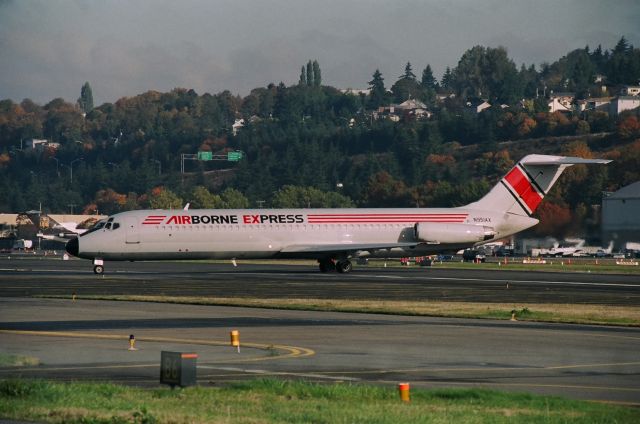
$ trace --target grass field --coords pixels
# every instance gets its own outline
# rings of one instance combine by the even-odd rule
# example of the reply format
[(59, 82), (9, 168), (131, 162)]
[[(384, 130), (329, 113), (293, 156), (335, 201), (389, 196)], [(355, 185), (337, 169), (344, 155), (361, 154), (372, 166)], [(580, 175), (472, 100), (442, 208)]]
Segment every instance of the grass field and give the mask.
[(226, 423), (502, 423), (640, 423), (640, 409), (525, 394), (499, 392), (481, 389), (449, 389), (425, 390), (411, 389), (411, 403), (402, 403), (395, 387), (336, 384), (327, 385), (307, 382), (269, 379), (237, 383), (223, 387), (196, 387), (172, 390), (168, 388), (142, 389), (109, 384), (73, 383), (61, 383), (38, 380), (0, 380), (0, 417), (7, 419), (57, 423)]
[[(551, 322), (629, 326), (640, 326), (640, 307), (634, 307), (581, 304), (538, 304), (520, 303), (516, 304), (465, 302), (418, 301), (355, 300), (300, 298), (254, 298), (232, 297), (195, 297), (132, 295), (90, 295), (77, 299), (148, 302), (205, 305), (249, 307), (278, 309), (324, 311), (329, 312), (347, 312), (421, 316), (492, 319)], [(45, 296), (52, 298), (62, 298), (59, 296)]]
[(20, 355), (11, 355), (3, 353), (0, 353), (0, 366), (5, 367), (16, 367), (31, 366), (35, 366), (39, 365), (39, 360), (33, 357)]

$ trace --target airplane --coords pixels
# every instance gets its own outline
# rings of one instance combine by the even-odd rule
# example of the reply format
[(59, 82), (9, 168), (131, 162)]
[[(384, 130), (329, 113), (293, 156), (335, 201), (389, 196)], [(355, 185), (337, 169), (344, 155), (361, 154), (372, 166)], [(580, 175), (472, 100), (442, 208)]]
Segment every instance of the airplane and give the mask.
[(48, 240), (52, 240), (65, 243), (81, 234), (85, 233), (92, 226), (98, 221), (93, 217), (79, 224), (75, 222), (57, 222), (55, 219), (39, 210), (31, 210), (23, 213), (31, 220), (38, 230), (36, 236)]
[(600, 246), (580, 246), (580, 248), (573, 253), (573, 256), (591, 256), (604, 257), (612, 254), (614, 244), (611, 240), (607, 248)]
[(104, 261), (172, 260), (185, 259), (233, 259), (293, 258), (317, 259), (321, 272), (335, 271), (346, 274), (352, 270), (351, 260), (372, 257), (392, 257), (423, 256), (440, 252), (452, 252), (501, 239), (536, 225), (539, 221), (531, 216), (566, 167), (578, 164), (607, 164), (609, 160), (532, 154), (523, 158), (481, 199), (465, 206), (452, 208), (288, 209), (240, 209), (142, 210), (123, 212), (110, 216), (106, 221), (67, 243), (66, 251), (73, 256), (93, 260), (95, 274), (104, 273)]
[(559, 243), (555, 242), (552, 248), (545, 252), (546, 255), (551, 256), (560, 257), (569, 256), (573, 256), (584, 245), (585, 241), (583, 240), (578, 240), (572, 245), (565, 245), (561, 247)]

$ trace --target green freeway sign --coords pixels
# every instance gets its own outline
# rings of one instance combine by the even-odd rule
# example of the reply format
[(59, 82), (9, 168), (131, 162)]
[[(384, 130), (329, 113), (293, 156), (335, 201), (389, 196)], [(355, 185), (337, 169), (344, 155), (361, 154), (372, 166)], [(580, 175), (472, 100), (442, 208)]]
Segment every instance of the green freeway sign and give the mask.
[(199, 151), (198, 154), (198, 160), (205, 161), (211, 161), (213, 157), (212, 152), (204, 151)]
[(227, 160), (230, 161), (238, 161), (242, 159), (243, 157), (243, 152), (239, 151), (233, 151), (227, 153)]

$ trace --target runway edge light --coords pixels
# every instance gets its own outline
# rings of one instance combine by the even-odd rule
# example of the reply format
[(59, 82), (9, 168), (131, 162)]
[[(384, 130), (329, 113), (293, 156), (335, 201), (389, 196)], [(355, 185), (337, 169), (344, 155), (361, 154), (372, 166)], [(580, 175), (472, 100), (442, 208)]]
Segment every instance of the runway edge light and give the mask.
[(401, 400), (406, 403), (410, 402), (410, 383), (406, 382), (404, 383), (399, 383), (398, 385), (398, 389), (400, 397)]
[(135, 347), (135, 337), (132, 333), (129, 337), (129, 349), (127, 350), (134, 351), (138, 349), (136, 348)]
[(230, 340), (231, 346), (237, 347), (237, 352), (240, 353), (240, 344), (239, 331), (237, 330), (232, 330), (230, 333)]

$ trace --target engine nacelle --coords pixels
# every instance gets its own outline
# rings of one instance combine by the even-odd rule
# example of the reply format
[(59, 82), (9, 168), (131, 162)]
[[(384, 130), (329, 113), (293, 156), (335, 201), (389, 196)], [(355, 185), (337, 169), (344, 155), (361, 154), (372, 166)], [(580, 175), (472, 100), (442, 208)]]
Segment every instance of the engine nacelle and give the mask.
[(422, 222), (415, 224), (414, 229), (416, 239), (423, 242), (445, 244), (456, 244), (473, 243), (485, 241), (492, 239), (495, 235), (495, 230), (490, 227), (478, 225), (451, 223), (442, 223)]

